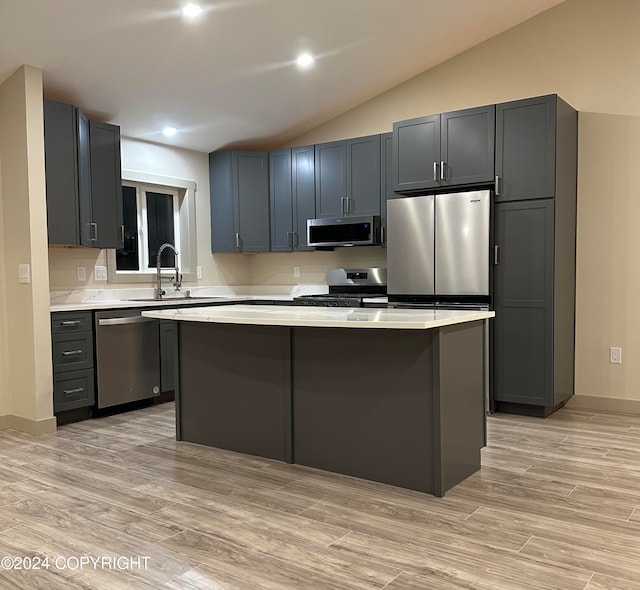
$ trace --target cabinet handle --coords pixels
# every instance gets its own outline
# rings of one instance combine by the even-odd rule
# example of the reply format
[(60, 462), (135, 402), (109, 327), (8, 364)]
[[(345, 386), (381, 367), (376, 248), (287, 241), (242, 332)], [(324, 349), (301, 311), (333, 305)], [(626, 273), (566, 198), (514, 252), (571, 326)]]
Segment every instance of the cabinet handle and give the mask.
[(438, 180), (438, 163), (434, 161), (433, 166), (433, 179), (436, 183)]
[(495, 196), (500, 196), (501, 193), (500, 188), (500, 177), (496, 175), (495, 178), (495, 186), (494, 193), (495, 191)]
[(346, 197), (342, 196), (344, 197), (341, 197), (341, 211), (342, 215), (345, 215), (346, 213)]
[(70, 356), (82, 354), (83, 351), (80, 348), (79, 350), (65, 351), (62, 352), (62, 356)]
[(351, 204), (352, 198), (351, 196), (347, 196), (346, 199), (346, 212), (348, 215), (351, 214)]
[(123, 244), (124, 247), (125, 233), (125, 228), (123, 223), (120, 227), (121, 229), (121, 241)]
[(381, 229), (381, 244), (385, 244), (385, 226), (382, 226)]
[(494, 245), (494, 265), (498, 265), (499, 263), (499, 247), (498, 245)]
[(99, 240), (98, 239), (98, 225), (95, 221), (90, 223), (91, 233), (90, 240), (95, 241)]
[(442, 161), (440, 163), (440, 180), (442, 181), (446, 181), (446, 166), (447, 166), (446, 162)]
[(297, 247), (298, 247), (299, 243), (298, 234), (297, 232), (293, 232), (293, 242), (294, 248)]
[(81, 393), (84, 391), (84, 388), (80, 387), (81, 388), (76, 388), (67, 390), (63, 390), (63, 391), (66, 396), (74, 394)]
[(293, 249), (293, 239), (292, 232), (287, 232), (287, 244), (289, 248), (289, 249)]
[(63, 321), (59, 324), (62, 326), (72, 326), (79, 325), (82, 323), (81, 320), (66, 320), (68, 321)]
[(235, 233), (235, 246), (238, 250), (240, 247), (240, 237), (239, 233)]

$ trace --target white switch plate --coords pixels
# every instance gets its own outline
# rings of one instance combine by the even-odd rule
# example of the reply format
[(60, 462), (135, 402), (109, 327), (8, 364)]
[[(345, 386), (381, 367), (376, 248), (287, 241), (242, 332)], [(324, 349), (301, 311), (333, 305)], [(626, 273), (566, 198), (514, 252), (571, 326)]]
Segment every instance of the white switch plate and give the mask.
[(107, 281), (107, 267), (105, 266), (95, 266), (94, 268), (95, 280), (98, 281)]
[(27, 284), (31, 282), (30, 277), (30, 264), (19, 264), (19, 283), (23, 283)]
[(609, 362), (612, 364), (622, 364), (622, 351), (621, 347), (610, 347), (610, 358)]
[(200, 280), (203, 278), (202, 271), (202, 267), (197, 265), (196, 270), (197, 279)]
[(296, 278), (300, 278), (300, 266), (295, 265), (293, 268), (294, 277)]
[(78, 266), (77, 269), (77, 280), (80, 282), (85, 282), (86, 280), (86, 267), (82, 266)]

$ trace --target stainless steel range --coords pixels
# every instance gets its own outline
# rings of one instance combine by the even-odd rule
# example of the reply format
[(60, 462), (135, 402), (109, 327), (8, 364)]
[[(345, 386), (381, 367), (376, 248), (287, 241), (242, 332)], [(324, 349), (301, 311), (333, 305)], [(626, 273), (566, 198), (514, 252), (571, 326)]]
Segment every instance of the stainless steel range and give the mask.
[(385, 298), (387, 294), (387, 268), (370, 268), (348, 269), (341, 268), (327, 270), (327, 281), (329, 288), (328, 294), (308, 295), (294, 298), (294, 304), (301, 305), (327, 307), (363, 307), (366, 299), (380, 299), (381, 303), (385, 303)]

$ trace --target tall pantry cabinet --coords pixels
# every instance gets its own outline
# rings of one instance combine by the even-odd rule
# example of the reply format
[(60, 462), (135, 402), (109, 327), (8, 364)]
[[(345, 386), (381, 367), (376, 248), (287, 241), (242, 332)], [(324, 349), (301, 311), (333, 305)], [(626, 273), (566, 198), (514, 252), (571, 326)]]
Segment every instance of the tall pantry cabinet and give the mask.
[(494, 218), (494, 303), (496, 314), (493, 326), (493, 409), (546, 416), (563, 404), (574, 392), (576, 209), (577, 183), (577, 111), (556, 95), (540, 97), (496, 105), (496, 188)]

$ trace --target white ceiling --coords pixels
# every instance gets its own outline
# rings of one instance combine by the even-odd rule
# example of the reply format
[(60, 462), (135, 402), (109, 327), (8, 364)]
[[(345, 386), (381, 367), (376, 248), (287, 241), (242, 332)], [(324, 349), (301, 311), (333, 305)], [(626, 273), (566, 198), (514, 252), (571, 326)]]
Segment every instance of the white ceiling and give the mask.
[[(205, 12), (190, 22), (181, 15), (182, 0), (0, 0), (0, 82), (25, 63), (43, 69), (45, 96), (79, 105), (92, 117), (121, 125), (122, 135), (209, 152), (227, 145), (260, 147), (280, 144), (556, 4), (563, 0), (201, 0)], [(318, 57), (314, 68), (302, 72), (292, 63), (297, 54), (306, 49)], [(160, 130), (169, 124), (181, 130), (172, 138), (165, 138)]]

